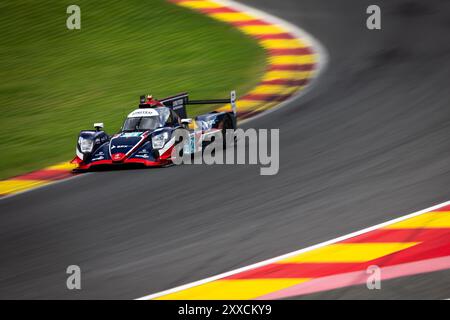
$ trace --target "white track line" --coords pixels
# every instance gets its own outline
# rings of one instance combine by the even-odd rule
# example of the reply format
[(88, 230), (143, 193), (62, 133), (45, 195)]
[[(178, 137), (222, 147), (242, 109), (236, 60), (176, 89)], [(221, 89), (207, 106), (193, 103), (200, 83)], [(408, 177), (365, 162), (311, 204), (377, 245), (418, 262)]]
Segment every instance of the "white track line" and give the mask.
[(266, 260), (247, 266), (227, 272), (214, 276), (190, 283), (167, 290), (149, 295), (136, 299), (137, 300), (148, 300), (157, 298), (162, 296), (180, 291), (200, 285), (210, 282), (239, 273), (260, 267), (306, 252), (310, 251), (351, 238), (355, 237), (368, 232), (411, 218), (424, 214), (444, 206), (450, 205), (450, 201), (448, 201), (419, 211), (370, 227), (327, 241), (302, 249), (295, 251), (273, 258)]
[[(256, 268), (305, 252), (313, 250), (338, 242), (369, 232), (382, 227), (426, 213), (440, 207), (450, 204), (450, 201), (433, 206), (429, 208), (398, 218), (355, 232), (324, 242), (302, 249), (244, 267), (183, 285), (167, 290), (145, 296), (136, 300), (148, 300), (190, 288), (210, 282), (239, 273)], [(290, 23), (264, 12), (240, 3), (228, 0), (214, 0), (214, 1), (241, 11), (245, 11), (256, 16), (260, 16), (264, 20), (281, 26), (293, 34), (308, 41), (314, 49), (318, 56), (318, 61), (317, 72), (312, 83), (307, 86), (305, 90), (300, 90), (297, 94), (275, 107), (247, 120), (240, 122), (240, 124), (250, 121), (274, 111), (284, 106), (308, 92), (315, 83), (320, 74), (324, 71), (325, 67), (328, 62), (328, 54), (320, 43), (305, 31)]]

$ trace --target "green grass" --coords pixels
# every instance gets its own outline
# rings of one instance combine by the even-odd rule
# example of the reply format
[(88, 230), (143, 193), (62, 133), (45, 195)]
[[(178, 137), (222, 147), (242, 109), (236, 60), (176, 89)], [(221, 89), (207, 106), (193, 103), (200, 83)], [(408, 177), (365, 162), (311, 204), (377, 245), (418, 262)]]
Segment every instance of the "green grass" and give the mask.
[[(232, 88), (243, 94), (255, 85), (265, 68), (265, 55), (263, 49), (254, 41), (228, 25), (161, 0), (93, 1), (86, 0), (62, 1), (3, 0), (0, 4), (0, 113), (0, 179), (41, 168), (73, 157), (77, 135), (80, 130), (92, 128), (93, 122), (104, 122), (106, 131), (112, 133), (117, 131), (126, 115), (137, 106), (140, 94), (151, 93), (156, 97), (162, 97), (187, 90), (194, 99), (227, 97)], [(75, 2), (81, 9), (81, 30), (67, 30), (66, 25), (66, 7)], [(189, 110), (190, 115), (206, 110), (197, 108)]]

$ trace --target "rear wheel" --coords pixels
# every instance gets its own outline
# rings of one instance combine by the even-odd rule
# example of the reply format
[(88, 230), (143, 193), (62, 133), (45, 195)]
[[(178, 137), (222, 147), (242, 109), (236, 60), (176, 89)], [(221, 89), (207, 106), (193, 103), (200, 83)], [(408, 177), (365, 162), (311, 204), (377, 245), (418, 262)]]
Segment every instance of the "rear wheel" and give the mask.
[(229, 118), (231, 117), (226, 116), (223, 122), (222, 132), (223, 142), (223, 148), (225, 149), (227, 145), (227, 137), (226, 133), (227, 129), (233, 129), (233, 124), (231, 119)]

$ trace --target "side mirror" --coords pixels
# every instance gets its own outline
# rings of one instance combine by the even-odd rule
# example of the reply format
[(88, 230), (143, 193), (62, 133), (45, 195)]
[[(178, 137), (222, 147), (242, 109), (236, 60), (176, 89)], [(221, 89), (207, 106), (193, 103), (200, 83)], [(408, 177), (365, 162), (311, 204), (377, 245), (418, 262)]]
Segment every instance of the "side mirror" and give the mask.
[(96, 131), (100, 131), (104, 128), (104, 124), (102, 123), (94, 123), (94, 129), (95, 127)]

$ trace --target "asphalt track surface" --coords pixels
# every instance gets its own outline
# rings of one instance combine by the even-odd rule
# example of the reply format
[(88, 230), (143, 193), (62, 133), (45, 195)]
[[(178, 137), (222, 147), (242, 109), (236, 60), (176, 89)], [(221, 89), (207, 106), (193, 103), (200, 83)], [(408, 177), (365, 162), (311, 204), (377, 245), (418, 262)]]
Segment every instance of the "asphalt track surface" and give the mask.
[[(450, 199), (450, 147), (450, 93), (449, 86), (450, 64), (450, 3), (446, 1), (376, 1), (382, 7), (382, 31), (370, 31), (365, 28), (366, 8), (372, 1), (266, 0), (242, 1), (299, 25), (321, 42), (329, 53), (329, 66), (314, 88), (306, 95), (275, 112), (247, 123), (244, 127), (280, 128), (280, 172), (274, 176), (260, 176), (257, 166), (181, 166), (159, 169), (98, 172), (5, 199), (0, 201), (0, 298), (135, 298), (217, 274), (337, 237)], [(450, 298), (449, 272), (445, 271), (387, 281), (381, 294), (355, 287), (310, 296), (319, 298)], [(74, 263), (82, 268), (82, 291), (66, 290), (66, 267)]]

